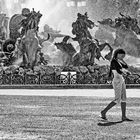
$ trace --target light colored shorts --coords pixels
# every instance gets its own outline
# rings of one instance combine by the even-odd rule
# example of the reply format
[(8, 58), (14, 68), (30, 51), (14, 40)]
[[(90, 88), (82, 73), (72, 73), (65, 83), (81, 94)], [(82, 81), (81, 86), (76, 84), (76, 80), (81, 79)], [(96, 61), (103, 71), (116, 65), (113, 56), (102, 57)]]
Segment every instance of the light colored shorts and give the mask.
[(119, 78), (114, 78), (112, 82), (113, 87), (115, 94), (115, 98), (114, 102), (118, 103), (122, 102), (126, 102), (126, 90), (125, 79), (124, 81), (123, 77)]

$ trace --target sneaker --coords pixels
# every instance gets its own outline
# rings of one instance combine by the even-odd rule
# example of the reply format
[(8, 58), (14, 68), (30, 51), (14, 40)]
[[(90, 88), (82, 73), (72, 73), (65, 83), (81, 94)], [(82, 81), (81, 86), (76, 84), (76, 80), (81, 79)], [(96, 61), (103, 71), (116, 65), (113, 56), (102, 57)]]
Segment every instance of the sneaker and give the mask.
[(106, 115), (102, 110), (101, 112), (101, 118), (105, 120), (107, 120)]

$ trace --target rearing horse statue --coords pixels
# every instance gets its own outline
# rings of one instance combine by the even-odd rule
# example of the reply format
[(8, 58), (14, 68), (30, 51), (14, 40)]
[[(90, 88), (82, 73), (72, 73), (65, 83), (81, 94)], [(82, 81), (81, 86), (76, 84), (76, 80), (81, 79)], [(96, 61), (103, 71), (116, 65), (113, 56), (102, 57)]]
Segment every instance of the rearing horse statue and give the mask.
[(111, 33), (115, 33), (115, 35), (114, 44), (111, 46), (117, 47), (121, 47), (125, 49), (128, 54), (133, 56), (138, 57), (140, 56), (140, 50), (139, 48), (140, 44), (140, 40), (138, 36), (139, 34), (140, 36), (140, 27), (138, 25), (137, 19), (133, 18), (129, 16), (124, 15), (120, 13), (121, 17), (119, 17), (114, 20), (110, 19), (103, 19), (102, 21), (98, 21), (100, 24), (100, 28)]
[(76, 21), (74, 23), (73, 21), (72, 28), (73, 28), (72, 31), (73, 34), (77, 36), (76, 37), (72, 39), (75, 41), (79, 41), (78, 42), (80, 46), (80, 51), (78, 55), (77, 53), (77, 59), (78, 57), (79, 61), (77, 61), (77, 65), (90, 65), (88, 64), (92, 65), (94, 64), (94, 60), (96, 56), (96, 52), (98, 48), (98, 47), (94, 41), (93, 43), (92, 37), (88, 29), (90, 28), (91, 30), (95, 25), (93, 21), (92, 23), (92, 21), (88, 19), (87, 13), (86, 13), (83, 15), (79, 13), (76, 15), (78, 16)]
[[(30, 12), (30, 10), (26, 8), (24, 8), (21, 15), (19, 14), (14, 15), (11, 19), (9, 25), (10, 23), (9, 29), (10, 27), (10, 40), (14, 41), (16, 45), (16, 50), (15, 50), (17, 54), (17, 59), (21, 59), (22, 57), (22, 65), (25, 67), (29, 67), (33, 69), (36, 63), (37, 59), (37, 52), (40, 51), (41, 48), (38, 36), (38, 26), (40, 19), (42, 16), (43, 15), (38, 12), (35, 12), (34, 9)], [(18, 39), (20, 40), (19, 43), (16, 43)], [(5, 47), (6, 48), (7, 48), (6, 44)]]
[[(96, 41), (98, 40), (93, 40), (91, 35), (88, 29), (90, 28), (91, 29), (95, 26), (94, 22), (88, 19), (87, 13), (86, 13), (83, 15), (79, 13), (77, 15), (78, 17), (76, 21), (72, 23), (72, 33), (77, 37), (73, 38), (69, 37), (71, 36), (65, 36), (62, 42), (58, 43), (55, 43), (58, 49), (62, 51), (64, 55), (63, 56), (65, 57), (64, 61), (64, 66), (72, 65), (76, 66), (80, 66), (82, 65), (86, 66), (90, 65), (94, 65), (94, 62), (95, 58), (99, 60), (101, 56), (104, 59), (101, 54), (101, 51), (107, 46), (109, 47), (110, 51), (105, 57), (105, 59), (110, 60), (113, 50), (111, 46), (107, 43), (103, 44), (98, 45), (100, 44)], [(67, 40), (71, 39), (78, 42), (80, 47), (80, 51), (78, 54), (75, 49), (69, 41)]]

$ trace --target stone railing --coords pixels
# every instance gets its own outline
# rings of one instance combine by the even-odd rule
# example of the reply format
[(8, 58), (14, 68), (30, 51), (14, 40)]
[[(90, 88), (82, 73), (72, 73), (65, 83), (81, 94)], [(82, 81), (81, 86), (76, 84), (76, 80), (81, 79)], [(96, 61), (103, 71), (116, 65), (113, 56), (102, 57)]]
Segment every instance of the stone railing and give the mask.
[[(108, 78), (108, 74), (109, 70), (108, 67), (97, 67), (93, 66), (91, 67), (78, 67), (72, 68), (48, 67), (44, 70), (46, 71), (25, 71), (21, 70), (17, 71), (1, 71), (0, 76), (0, 86), (7, 85), (22, 85), (20, 86), (29, 85), (80, 85), (78, 84), (85, 85), (100, 85), (102, 84), (107, 85), (111, 85), (112, 78)], [(140, 83), (140, 75), (138, 74), (134, 73), (130, 75), (124, 77), (125, 79), (126, 84), (132, 84), (139, 85)]]
[[(14, 73), (6, 74), (1, 74), (0, 77), (0, 85), (36, 85), (53, 84), (111, 84), (112, 79), (110, 78), (109, 80), (108, 75), (109, 74), (93, 74), (92, 76), (86, 73), (84, 74), (74, 72), (70, 72), (71, 71), (67, 72), (61, 72), (64, 74), (57, 75), (56, 73), (50, 74), (12, 74)], [(133, 74), (126, 77), (124, 77), (126, 82), (126, 84), (140, 84), (140, 75), (134, 74)]]

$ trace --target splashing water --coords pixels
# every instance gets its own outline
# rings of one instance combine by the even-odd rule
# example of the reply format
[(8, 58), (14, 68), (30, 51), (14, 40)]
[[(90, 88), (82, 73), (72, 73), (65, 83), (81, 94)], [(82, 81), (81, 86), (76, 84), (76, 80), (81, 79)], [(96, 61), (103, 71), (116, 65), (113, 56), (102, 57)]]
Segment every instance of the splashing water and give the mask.
[(9, 17), (11, 17), (15, 14), (19, 14), (21, 13), (21, 9), (27, 7), (25, 8), (29, 8), (31, 11), (33, 7), (35, 10), (36, 11), (40, 11), (43, 15), (40, 21), (39, 27), (40, 25), (40, 30), (42, 30), (44, 25), (47, 24), (50, 26), (51, 26), (56, 29), (59, 27), (57, 27), (59, 22), (64, 19), (64, 15), (66, 17), (67, 12), (66, 11), (66, 0), (60, 0), (62, 1), (54, 0), (27, 0), (23, 3), (18, 3), (18, 0), (5, 0), (3, 4), (5, 3), (6, 13)]
[(62, 19), (61, 14), (60, 10), (61, 11), (65, 12), (63, 10), (64, 8), (65, 0), (62, 0), (58, 2), (59, 1), (53, 0), (29, 0), (25, 3), (25, 7), (32, 9), (33, 7), (35, 10), (36, 11), (40, 11), (43, 15), (40, 21), (39, 27), (40, 25), (40, 30), (42, 30), (42, 28), (46, 23), (54, 28), (57, 28), (56, 25), (57, 27), (56, 23), (59, 23), (57, 21)]

